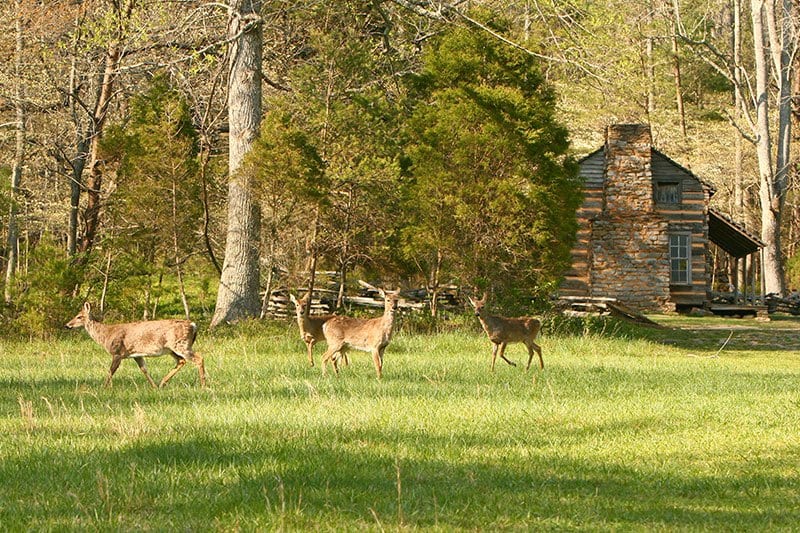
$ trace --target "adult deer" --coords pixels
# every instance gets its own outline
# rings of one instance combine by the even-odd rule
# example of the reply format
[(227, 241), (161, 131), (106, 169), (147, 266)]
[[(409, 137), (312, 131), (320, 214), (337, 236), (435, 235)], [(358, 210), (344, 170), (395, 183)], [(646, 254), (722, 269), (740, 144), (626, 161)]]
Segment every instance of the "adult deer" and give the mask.
[(108, 376), (105, 381), (105, 386), (110, 386), (114, 375), (122, 360), (132, 357), (150, 384), (155, 388), (156, 384), (147, 371), (144, 358), (169, 354), (176, 360), (176, 365), (162, 380), (159, 386), (163, 387), (185, 364), (189, 360), (198, 367), (201, 387), (205, 386), (204, 360), (200, 354), (191, 350), (198, 330), (196, 324), (187, 320), (172, 319), (114, 324), (104, 324), (92, 319), (90, 303), (85, 303), (80, 312), (65, 326), (71, 329), (84, 327), (88, 334), (112, 356), (112, 361)]
[(310, 316), (310, 304), (308, 295), (298, 301), (293, 294), (290, 294), (290, 299), (295, 306), (297, 321), (300, 332), (301, 338), (305, 343), (307, 347), (307, 356), (310, 367), (314, 367), (313, 351), (313, 347), (316, 343), (325, 339), (323, 331), (323, 324), (335, 316), (330, 314)]
[(392, 337), (394, 320), (398, 304), (399, 291), (385, 291), (381, 289), (377, 289), (384, 298), (384, 314), (380, 317), (369, 319), (364, 319), (341, 316), (334, 316), (323, 324), (323, 331), (328, 347), (322, 358), (322, 371), (326, 374), (326, 364), (329, 360), (338, 375), (338, 357), (346, 355), (347, 350), (352, 349), (371, 352), (378, 380), (382, 377), (383, 354)]
[(527, 346), (529, 358), (526, 367), (526, 372), (531, 364), (534, 350), (537, 354), (540, 362), (540, 369), (544, 368), (541, 349), (534, 341), (541, 328), (541, 322), (535, 318), (525, 317), (511, 318), (489, 315), (485, 309), (487, 296), (485, 292), (481, 300), (469, 299), (482, 326), (492, 344), (492, 355), (491, 370), (494, 371), (496, 359), (498, 355), (511, 366), (517, 365), (505, 357), (504, 352), (508, 343), (522, 342)]

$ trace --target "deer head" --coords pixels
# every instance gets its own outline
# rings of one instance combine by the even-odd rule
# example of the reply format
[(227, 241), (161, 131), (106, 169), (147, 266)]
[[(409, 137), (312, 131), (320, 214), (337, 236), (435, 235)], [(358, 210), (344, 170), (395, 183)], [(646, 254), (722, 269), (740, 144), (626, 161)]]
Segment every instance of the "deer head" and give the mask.
[(76, 316), (65, 325), (66, 328), (71, 329), (85, 327), (87, 323), (91, 321), (91, 305), (87, 302), (86, 302)]
[(475, 312), (475, 316), (481, 316), (487, 301), (487, 296), (488, 296), (486, 292), (484, 292), (482, 298), (479, 300), (474, 300), (470, 297), (468, 297), (470, 303), (474, 309)]

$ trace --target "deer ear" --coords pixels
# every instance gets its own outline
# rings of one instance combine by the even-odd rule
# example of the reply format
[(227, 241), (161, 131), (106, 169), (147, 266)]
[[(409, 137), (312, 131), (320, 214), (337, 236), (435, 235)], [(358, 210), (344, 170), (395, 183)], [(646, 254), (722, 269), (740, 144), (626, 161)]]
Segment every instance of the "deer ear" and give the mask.
[(488, 295), (485, 291), (480, 301), (479, 302), (483, 304), (485, 304), (487, 300)]
[(289, 295), (290, 301), (296, 305), (298, 302), (295, 296), (291, 293), (289, 293)]
[(89, 302), (85, 302), (83, 308), (83, 309), (88, 315), (91, 311), (91, 306)]

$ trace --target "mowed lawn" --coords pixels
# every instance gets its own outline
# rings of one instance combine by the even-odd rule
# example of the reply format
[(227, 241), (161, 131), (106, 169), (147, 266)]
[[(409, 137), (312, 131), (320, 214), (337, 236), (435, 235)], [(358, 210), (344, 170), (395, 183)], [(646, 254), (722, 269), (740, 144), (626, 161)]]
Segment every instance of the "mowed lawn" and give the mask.
[[(0, 530), (153, 530), (157, 531), (352, 530), (797, 530), (800, 519), (800, 321), (786, 318), (771, 321), (658, 318), (668, 329), (571, 336), (543, 335), (545, 370), (514, 368), (499, 360), (494, 374), (489, 372), (490, 344), (477, 330), (428, 336), (399, 333), (386, 352), (383, 381), (377, 382), (369, 355), (355, 351), (338, 378), (308, 367), (295, 324), (252, 325), (211, 335), (202, 330), (195, 347), (205, 355), (210, 387), (200, 391), (196, 369), (188, 364), (164, 390), (151, 390), (133, 361), (124, 361), (110, 389), (101, 387), (111, 359), (80, 330), (60, 341), (0, 344)], [(157, 381), (173, 366), (170, 358), (149, 359), (149, 370)], [(509, 359), (524, 362), (524, 347), (515, 344), (506, 351)]]

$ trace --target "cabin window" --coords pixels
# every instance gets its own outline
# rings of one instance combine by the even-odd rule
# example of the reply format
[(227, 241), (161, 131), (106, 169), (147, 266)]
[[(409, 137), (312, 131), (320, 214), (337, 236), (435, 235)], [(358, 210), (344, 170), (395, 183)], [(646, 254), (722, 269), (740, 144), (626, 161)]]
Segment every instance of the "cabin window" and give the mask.
[(659, 204), (679, 204), (681, 201), (681, 196), (680, 183), (676, 181), (672, 182), (656, 182), (655, 187), (655, 201)]
[(670, 281), (673, 284), (682, 284), (686, 285), (691, 284), (691, 238), (690, 234), (671, 234), (669, 237), (669, 245), (671, 272)]

